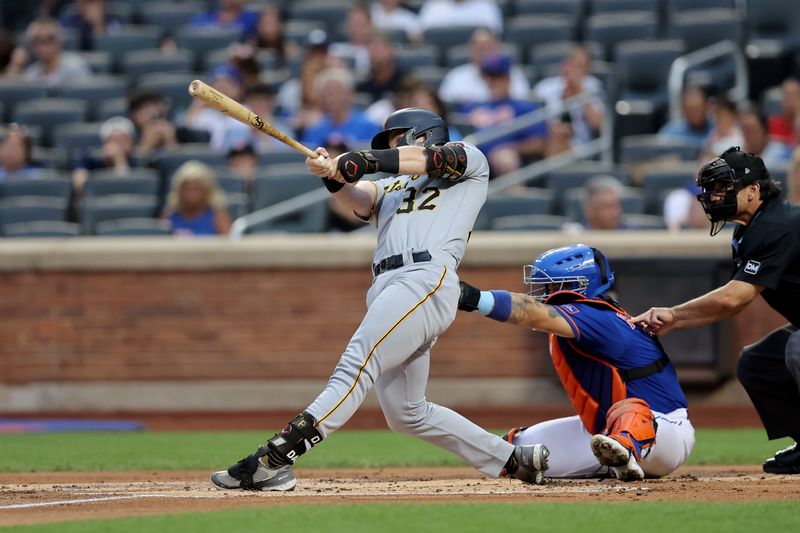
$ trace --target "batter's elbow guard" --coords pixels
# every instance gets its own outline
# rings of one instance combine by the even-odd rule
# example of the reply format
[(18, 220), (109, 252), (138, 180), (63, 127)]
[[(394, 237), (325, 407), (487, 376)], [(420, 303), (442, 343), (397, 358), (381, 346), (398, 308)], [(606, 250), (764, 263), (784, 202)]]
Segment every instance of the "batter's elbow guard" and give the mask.
[(361, 179), (364, 175), (379, 172), (386, 172), (395, 174), (399, 172), (399, 151), (396, 149), (389, 149), (385, 150), (357, 151), (344, 153), (338, 160), (337, 168), (344, 178), (349, 183), (354, 183)]
[(429, 177), (434, 178), (442, 178), (452, 181), (456, 181), (460, 180), (466, 170), (467, 164), (467, 154), (462, 144), (458, 143), (448, 143), (440, 146), (435, 145), (427, 147), (425, 151), (426, 159), (426, 171)]
[(481, 290), (462, 281), (460, 283), (460, 295), (458, 304), (458, 308), (464, 311), (471, 312), (477, 310), (481, 294)]

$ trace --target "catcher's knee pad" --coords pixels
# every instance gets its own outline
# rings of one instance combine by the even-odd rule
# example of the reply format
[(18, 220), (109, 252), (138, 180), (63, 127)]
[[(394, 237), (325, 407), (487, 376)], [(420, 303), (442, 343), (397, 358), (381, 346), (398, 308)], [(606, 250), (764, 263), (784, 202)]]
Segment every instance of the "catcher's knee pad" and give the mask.
[(267, 455), (271, 467), (281, 466), (294, 463), (297, 458), (322, 440), (322, 436), (315, 427), (316, 419), (304, 411), (296, 417), (282, 430), (269, 439), (268, 444), (269, 451)]
[(646, 401), (636, 398), (629, 398), (617, 402), (608, 410), (606, 420), (606, 432), (608, 436), (618, 441), (635, 454), (637, 460), (641, 459), (641, 452), (654, 444), (657, 430), (657, 422)]

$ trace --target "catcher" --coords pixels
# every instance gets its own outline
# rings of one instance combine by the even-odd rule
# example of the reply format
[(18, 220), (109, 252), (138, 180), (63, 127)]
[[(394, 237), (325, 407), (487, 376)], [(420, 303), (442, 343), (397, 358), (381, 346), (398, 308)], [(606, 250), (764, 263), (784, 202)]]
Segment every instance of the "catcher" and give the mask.
[(513, 444), (542, 443), (551, 450), (547, 476), (565, 478), (615, 476), (620, 480), (632, 481), (667, 475), (686, 461), (694, 446), (694, 429), (688, 417), (686, 400), (678, 382), (675, 370), (657, 339), (634, 325), (629, 314), (608, 294), (616, 277), (603, 253), (582, 243), (546, 251), (524, 269), (524, 283), (530, 287), (528, 295), (503, 291), (482, 291), (462, 281), (459, 308), (466, 311), (477, 311), (495, 320), (527, 326), (550, 334), (550, 354), (557, 373), (578, 415), (509, 430), (505, 438)]

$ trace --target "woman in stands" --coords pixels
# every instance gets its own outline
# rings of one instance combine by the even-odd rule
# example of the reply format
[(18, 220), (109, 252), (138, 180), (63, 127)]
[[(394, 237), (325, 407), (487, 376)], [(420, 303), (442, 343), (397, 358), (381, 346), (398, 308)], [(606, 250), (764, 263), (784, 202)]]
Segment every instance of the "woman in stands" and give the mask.
[(198, 161), (188, 161), (179, 167), (172, 179), (172, 185), (163, 218), (170, 221), (173, 235), (185, 236), (224, 235), (229, 232), (231, 224), (230, 217), (225, 207), (224, 192), (217, 186), (213, 170), (208, 166)]

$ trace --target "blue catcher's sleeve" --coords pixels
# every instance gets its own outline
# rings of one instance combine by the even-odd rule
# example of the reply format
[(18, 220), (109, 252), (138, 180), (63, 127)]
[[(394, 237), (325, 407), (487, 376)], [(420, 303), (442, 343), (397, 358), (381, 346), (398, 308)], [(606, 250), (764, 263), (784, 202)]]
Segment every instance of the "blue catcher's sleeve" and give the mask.
[(614, 311), (597, 309), (588, 305), (576, 304), (564, 304), (553, 306), (565, 319), (569, 323), (575, 334), (575, 342), (591, 353), (616, 353), (626, 342), (620, 336), (619, 324), (615, 322), (623, 320)]

